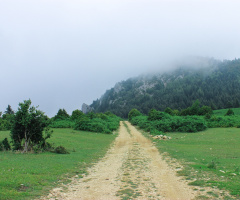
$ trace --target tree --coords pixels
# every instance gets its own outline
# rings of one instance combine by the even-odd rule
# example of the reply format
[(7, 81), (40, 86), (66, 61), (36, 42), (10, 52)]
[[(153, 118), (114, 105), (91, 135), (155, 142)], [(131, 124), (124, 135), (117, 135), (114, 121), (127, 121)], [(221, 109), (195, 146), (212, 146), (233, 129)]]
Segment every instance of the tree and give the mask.
[(171, 114), (169, 115), (174, 115), (174, 111), (170, 108), (168, 107), (163, 111), (166, 113)]
[(9, 104), (8, 107), (6, 109), (5, 114), (14, 114), (14, 112)]
[(202, 106), (199, 111), (199, 115), (206, 115), (207, 114), (212, 115), (213, 113), (212, 109), (210, 108), (212, 107), (206, 106)]
[(30, 149), (28, 148), (45, 141), (46, 138), (51, 137), (48, 135), (45, 139), (43, 136), (43, 131), (47, 124), (47, 118), (42, 111), (38, 110), (33, 106), (31, 106), (31, 100), (29, 99), (30, 100), (26, 100), (22, 103), (19, 103), (19, 107), (18, 110), (15, 115), (13, 127), (11, 131), (11, 136), (13, 143), (14, 149), (17, 150), (23, 149), (23, 152), (26, 152)]
[(228, 109), (228, 110), (225, 115), (225, 116), (229, 116), (234, 115), (234, 111), (232, 109)]
[(131, 121), (133, 117), (139, 116), (143, 114), (142, 113), (136, 109), (133, 109), (129, 112), (128, 117), (129, 121)]
[(11, 150), (11, 148), (7, 138), (6, 138), (1, 142), (3, 150), (7, 150), (5, 151)]
[(84, 115), (83, 112), (77, 109), (78, 110), (75, 110), (73, 111), (71, 116), (71, 120), (75, 121), (78, 120)]
[(59, 109), (57, 114), (55, 115), (54, 119), (56, 120), (57, 119), (64, 120), (69, 118), (70, 117), (68, 113), (67, 113), (65, 109)]

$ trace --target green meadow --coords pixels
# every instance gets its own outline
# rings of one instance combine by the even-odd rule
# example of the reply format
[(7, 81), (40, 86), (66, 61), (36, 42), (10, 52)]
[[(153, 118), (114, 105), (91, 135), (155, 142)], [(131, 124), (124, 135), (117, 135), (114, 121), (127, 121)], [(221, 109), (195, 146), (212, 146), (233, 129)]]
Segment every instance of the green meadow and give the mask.
[[(215, 116), (216, 115), (223, 116), (227, 113), (228, 109), (222, 109), (218, 110), (214, 110), (213, 112)], [(234, 114), (240, 116), (240, 108), (231, 108), (232, 111), (233, 109)]]
[(187, 179), (192, 180), (191, 185), (200, 186), (208, 186), (230, 191), (230, 194), (239, 197), (240, 195), (240, 128), (212, 128), (202, 132), (192, 133), (165, 133), (173, 139), (164, 141), (162, 140), (154, 140), (160, 152), (167, 152), (172, 157), (177, 159), (180, 163), (184, 165), (184, 170), (179, 171), (179, 175), (186, 176)]
[[(116, 135), (110, 134), (99, 134), (90, 132), (78, 131), (71, 129), (53, 129), (54, 131), (52, 136), (48, 141), (56, 146), (63, 145), (71, 154), (57, 154), (48, 152), (36, 154), (34, 153), (29, 153), (25, 154), (12, 152), (0, 152), (0, 200), (12, 200), (33, 199), (45, 194), (52, 188), (63, 182), (68, 182), (70, 177), (76, 175), (80, 175), (86, 173), (86, 169), (104, 155), (112, 142), (115, 139)], [(0, 140), (2, 140), (7, 136), (10, 142), (9, 131), (0, 131)]]

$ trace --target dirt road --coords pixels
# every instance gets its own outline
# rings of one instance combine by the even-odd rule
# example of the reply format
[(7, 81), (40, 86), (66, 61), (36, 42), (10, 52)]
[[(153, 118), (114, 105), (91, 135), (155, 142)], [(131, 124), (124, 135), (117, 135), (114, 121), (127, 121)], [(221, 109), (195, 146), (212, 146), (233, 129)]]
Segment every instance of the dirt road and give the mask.
[(114, 144), (103, 159), (102, 159), (93, 167), (89, 169), (89, 175), (88, 175), (81, 179), (74, 179), (70, 185), (69, 183), (67, 190), (60, 192), (61, 188), (57, 188), (52, 191), (46, 199), (71, 200), (75, 200), (79, 199), (86, 200), (102, 200), (129, 199), (152, 199), (187, 200), (194, 199), (196, 194), (194, 192), (186, 183), (176, 176), (176, 172), (168, 166), (166, 162), (162, 159), (158, 151), (151, 141), (146, 138), (128, 122), (121, 122), (119, 135), (116, 139)]

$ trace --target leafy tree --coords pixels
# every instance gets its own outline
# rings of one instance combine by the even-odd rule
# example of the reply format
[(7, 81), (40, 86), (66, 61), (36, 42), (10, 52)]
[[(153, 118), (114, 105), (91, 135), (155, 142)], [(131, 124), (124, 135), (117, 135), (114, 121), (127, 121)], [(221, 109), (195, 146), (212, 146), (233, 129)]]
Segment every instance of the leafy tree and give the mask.
[(133, 117), (139, 116), (143, 114), (142, 113), (136, 109), (133, 109), (129, 112), (128, 117), (129, 121), (131, 121)]
[(71, 120), (75, 121), (80, 119), (84, 114), (83, 112), (77, 109), (78, 110), (75, 110), (73, 111), (71, 116)]
[(3, 114), (2, 118), (5, 122), (5, 125), (4, 126), (5, 130), (10, 130), (12, 127), (14, 119), (14, 114), (10, 114), (6, 113), (8, 114)]
[(9, 104), (8, 107), (6, 109), (5, 114), (14, 114), (14, 112)]
[(14, 112), (9, 104), (7, 108), (6, 109), (6, 110), (2, 116), (2, 120), (0, 120), (0, 125), (1, 123), (0, 127), (1, 127), (0, 129), (3, 130), (10, 130), (12, 126), (14, 117)]
[(2, 142), (3, 149), (7, 151), (7, 150), (11, 150), (11, 148), (7, 138), (5, 138)]
[(156, 109), (152, 109), (149, 113), (148, 116), (148, 120), (151, 121), (160, 120), (170, 118), (170, 115), (167, 113), (155, 110)]
[(31, 101), (30, 99), (28, 100), (24, 100), (24, 102), (23, 103), (19, 103), (19, 107), (18, 110), (15, 115), (13, 127), (11, 131), (11, 136), (13, 143), (14, 149), (17, 150), (23, 149), (23, 152), (27, 152), (29, 149), (29, 147), (32, 147), (37, 144), (44, 143), (45, 143), (45, 139), (49, 138), (50, 137), (49, 133), (44, 139), (43, 135), (43, 131), (47, 124), (47, 118), (42, 111), (38, 110), (33, 106), (31, 106)]
[(205, 114), (212, 115), (213, 113), (213, 112), (210, 106), (202, 106), (199, 111), (199, 115), (207, 115)]
[(226, 116), (234, 115), (234, 111), (232, 109), (228, 109), (228, 110), (225, 115)]
[(167, 107), (164, 111), (166, 113), (170, 114), (171, 115), (175, 115), (173, 110), (171, 108)]
[(65, 109), (59, 109), (57, 113), (54, 118), (55, 120), (59, 120), (57, 119), (62, 120), (69, 119), (70, 117), (68, 113), (67, 113)]

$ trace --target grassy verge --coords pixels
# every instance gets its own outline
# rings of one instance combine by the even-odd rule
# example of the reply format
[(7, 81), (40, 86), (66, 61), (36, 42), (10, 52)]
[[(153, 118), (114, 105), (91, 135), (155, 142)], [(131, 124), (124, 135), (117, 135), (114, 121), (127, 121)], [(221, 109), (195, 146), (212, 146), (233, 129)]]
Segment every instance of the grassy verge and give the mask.
[[(222, 109), (218, 110), (214, 110), (213, 112), (215, 116), (216, 115), (223, 116), (227, 113), (228, 109)], [(231, 108), (233, 111), (235, 115), (240, 115), (240, 108)]]
[(156, 146), (160, 149), (160, 152), (168, 152), (171, 157), (175, 158), (185, 164), (185, 170), (179, 171), (179, 174), (187, 176), (187, 179), (194, 180), (189, 184), (199, 186), (208, 186), (230, 191), (230, 194), (239, 198), (240, 194), (240, 150), (239, 146), (240, 142), (240, 133), (238, 128), (213, 128), (202, 132), (194, 133), (166, 133), (173, 138), (165, 141), (161, 140), (153, 140), (156, 142)]
[[(61, 145), (67, 148), (70, 154), (62, 154), (46, 153), (36, 154), (30, 153), (26, 154), (9, 152), (0, 152), (0, 200), (6, 200), (10, 199), (12, 200), (33, 199), (48, 192), (52, 188), (63, 182), (67, 182), (69, 177), (72, 177), (73, 175), (86, 173), (86, 168), (95, 162), (106, 153), (109, 146), (116, 136), (117, 135), (101, 134), (92, 133), (90, 132), (78, 131), (70, 129), (54, 129), (53, 137), (49, 139), (50, 144), (54, 142), (55, 146)], [(8, 131), (0, 131), (0, 141), (6, 137), (10, 139)]]

